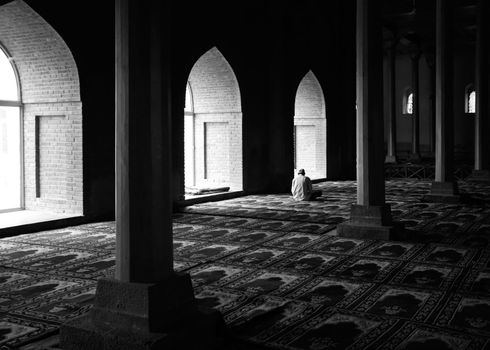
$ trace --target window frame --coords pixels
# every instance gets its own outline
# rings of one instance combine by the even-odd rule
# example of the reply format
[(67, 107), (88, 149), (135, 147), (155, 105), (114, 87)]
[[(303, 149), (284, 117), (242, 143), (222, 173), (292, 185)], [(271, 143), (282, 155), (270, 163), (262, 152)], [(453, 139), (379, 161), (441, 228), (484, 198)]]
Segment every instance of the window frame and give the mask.
[(0, 53), (6, 56), (9, 61), (16, 80), (17, 94), (17, 100), (0, 100), (0, 107), (18, 107), (19, 117), (19, 127), (20, 137), (19, 152), (20, 160), (19, 158), (20, 166), (20, 207), (14, 208), (0, 209), (0, 213), (4, 213), (9, 212), (23, 210), (25, 209), (25, 175), (24, 152), (24, 110), (22, 101), (21, 88), (21, 83), (18, 71), (14, 61), (13, 57), (0, 41)]

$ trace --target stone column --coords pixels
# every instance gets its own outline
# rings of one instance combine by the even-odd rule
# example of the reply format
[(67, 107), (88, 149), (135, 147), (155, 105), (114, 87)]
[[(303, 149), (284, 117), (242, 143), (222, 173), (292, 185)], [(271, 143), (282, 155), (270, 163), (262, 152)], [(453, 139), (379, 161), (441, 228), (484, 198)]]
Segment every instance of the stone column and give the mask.
[(216, 313), (203, 314), (197, 307), (189, 275), (175, 273), (173, 269), (172, 207), (170, 113), (171, 98), (170, 89), (170, 41), (168, 35), (168, 9), (159, 1), (117, 0), (115, 10), (116, 104), (116, 265), (115, 278), (103, 278), (98, 281), (94, 306), (89, 313), (62, 326), (59, 334), (62, 349), (100, 349), (117, 348), (132, 349), (195, 348), (197, 340), (204, 349), (211, 344), (216, 334), (212, 326), (220, 320)]
[(455, 202), (459, 200), (457, 183), (454, 179), (453, 170), (454, 146), (454, 121), (452, 100), (453, 94), (453, 63), (452, 36), (450, 31), (452, 26), (453, 0), (436, 0), (436, 115), (435, 121), (436, 125), (435, 180), (432, 184), (431, 193), (424, 199), (432, 201)]
[(394, 231), (392, 223), (390, 206), (385, 201), (384, 163), (382, 97), (383, 90), (382, 83), (382, 43), (381, 22), (379, 18), (381, 11), (378, 0), (357, 0), (357, 24), (356, 28), (357, 64), (357, 204), (352, 206), (350, 220), (337, 226), (339, 236), (348, 237), (380, 239), (387, 239), (392, 238)]
[(429, 92), (430, 90), (429, 99), (430, 106), (429, 113), (430, 128), (429, 137), (429, 148), (432, 158), (435, 151), (435, 55), (432, 53), (425, 53), (425, 57), (429, 70)]
[(397, 42), (395, 39), (393, 43), (388, 50), (388, 83), (386, 89), (387, 93), (389, 118), (388, 119), (388, 125), (387, 154), (385, 159), (385, 163), (389, 163), (393, 164), (397, 163), (396, 146), (397, 141), (396, 132), (396, 85), (395, 81), (396, 73), (396, 62), (395, 64), (396, 46)]
[(472, 174), (469, 178), (469, 180), (490, 182), (489, 151), (488, 143), (484, 143), (485, 138), (487, 138), (489, 133), (489, 105), (488, 101), (489, 85), (489, 59), (490, 59), (488, 42), (489, 38), (487, 18), (489, 8), (488, 1), (483, 0), (479, 0), (477, 6), (477, 30), (475, 59), (476, 57), (475, 74), (476, 108), (475, 119), (475, 150), (474, 169)]
[(419, 123), (420, 125), (419, 108), (419, 63), (420, 53), (418, 52), (411, 55), (411, 62), (412, 74), (411, 85), (413, 97), (412, 116), (412, 145), (411, 154), (409, 158), (410, 162), (421, 162), (420, 150)]

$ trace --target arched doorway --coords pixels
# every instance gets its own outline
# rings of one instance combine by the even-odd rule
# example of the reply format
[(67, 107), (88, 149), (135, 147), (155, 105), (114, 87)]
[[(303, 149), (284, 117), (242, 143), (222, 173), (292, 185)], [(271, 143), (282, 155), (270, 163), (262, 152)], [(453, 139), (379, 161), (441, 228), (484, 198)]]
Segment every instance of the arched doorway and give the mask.
[(242, 189), (242, 118), (240, 92), (236, 76), (228, 63), (218, 49), (214, 47), (201, 56), (192, 68), (187, 82), (184, 129), (184, 173), (186, 193), (194, 193), (201, 190), (214, 190), (218, 189), (235, 191)]
[(294, 131), (294, 164), (295, 172), (299, 169), (304, 168), (308, 177), (314, 179), (321, 179), (327, 177), (327, 171), (326, 114), (325, 102), (323, 92), (319, 82), (313, 72), (309, 71), (303, 78), (298, 87), (295, 100)]

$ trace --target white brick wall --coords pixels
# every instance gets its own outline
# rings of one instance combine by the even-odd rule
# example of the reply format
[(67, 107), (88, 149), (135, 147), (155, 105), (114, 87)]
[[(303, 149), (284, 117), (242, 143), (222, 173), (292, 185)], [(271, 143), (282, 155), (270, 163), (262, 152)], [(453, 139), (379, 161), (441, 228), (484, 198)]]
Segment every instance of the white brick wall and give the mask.
[(302, 80), (298, 88), (295, 101), (295, 115), (294, 119), (295, 131), (295, 151), (296, 167), (295, 171), (300, 168), (304, 168), (308, 176), (313, 179), (326, 177), (327, 162), (326, 141), (326, 124), (325, 101), (321, 87), (317, 79), (310, 70)]
[(192, 69), (188, 79), (191, 87), (194, 99), (194, 113), (241, 112), (240, 94), (237, 79), (230, 66), (218, 49), (214, 47), (201, 56)]
[(16, 0), (0, 7), (0, 40), (10, 53), (18, 70), (21, 83), (22, 102), (27, 103), (73, 101), (80, 101), (79, 82), (78, 71), (72, 55), (65, 43), (55, 30), (24, 2), (20, 0)]
[[(241, 113), (217, 113), (215, 114), (195, 114), (195, 145), (196, 185), (204, 187), (211, 186), (229, 186), (234, 190), (242, 190), (242, 140)], [(207, 159), (206, 166), (209, 176), (205, 177), (205, 162)], [(218, 174), (217, 168), (221, 169)]]
[(226, 184), (229, 180), (230, 174), (230, 170), (228, 166), (226, 166), (230, 161), (230, 151), (228, 123), (226, 122), (206, 122), (204, 125), (204, 137), (205, 163), (205, 169), (204, 178), (209, 182), (219, 184)]
[[(217, 186), (229, 186), (233, 190), (242, 190), (242, 118), (239, 87), (235, 76), (229, 64), (216, 48), (212, 48), (197, 61), (190, 73), (189, 81), (192, 91), (194, 106), (194, 118), (193, 123), (188, 116), (184, 124), (185, 134), (185, 180), (186, 186), (192, 186), (193, 178), (191, 169), (195, 164), (195, 185), (200, 187)], [(194, 141), (195, 149), (191, 146)], [(186, 98), (188, 106), (190, 101)]]
[[(83, 214), (82, 106), (80, 96), (78, 71), (73, 57), (68, 47), (54, 29), (23, 1), (16, 0), (0, 7), (0, 41), (12, 57), (19, 74), (24, 123), (24, 161), (25, 205), (26, 209), (45, 210), (63, 213)], [(40, 182), (36, 184), (36, 116), (39, 117), (39, 128)], [(36, 185), (40, 186), (40, 197), (36, 198)]]

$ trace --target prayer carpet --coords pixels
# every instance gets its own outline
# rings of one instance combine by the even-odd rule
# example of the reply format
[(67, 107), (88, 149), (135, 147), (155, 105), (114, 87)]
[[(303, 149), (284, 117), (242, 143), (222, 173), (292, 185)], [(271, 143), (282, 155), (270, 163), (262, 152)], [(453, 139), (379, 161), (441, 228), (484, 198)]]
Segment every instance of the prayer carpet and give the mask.
[[(490, 185), (460, 182), (460, 188), (466, 199), (460, 204), (425, 203), (420, 200), (430, 189), (430, 182), (403, 180), (387, 181), (386, 197), (391, 206), (394, 219), (403, 222), (409, 234), (405, 241), (360, 240), (336, 237), (335, 226), (349, 217), (350, 205), (355, 202), (356, 190), (354, 182), (327, 182), (314, 185), (323, 191), (322, 197), (312, 202), (295, 202), (287, 195), (255, 195), (191, 206), (174, 215), (175, 270), (191, 273), (196, 296), (203, 305), (221, 310), (233, 340), (245, 346), (282, 349), (490, 349)], [(115, 226), (113, 222), (104, 222), (0, 239), (0, 348), (7, 349), (26, 346), (56, 333), (60, 323), (89, 311), (94, 296), (97, 277), (112, 275), (114, 270)]]

